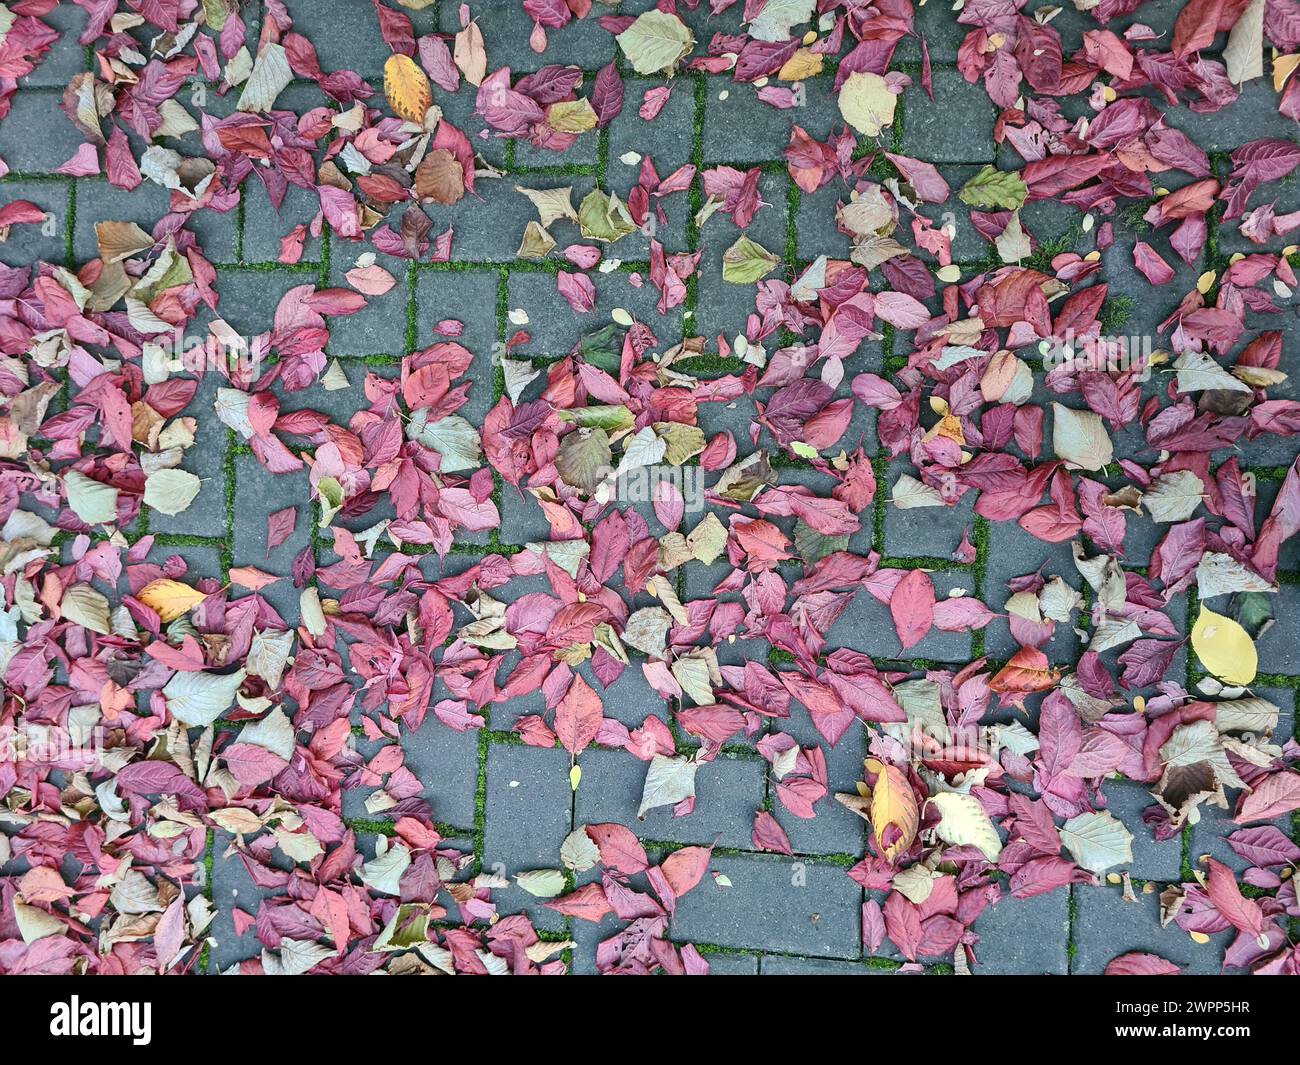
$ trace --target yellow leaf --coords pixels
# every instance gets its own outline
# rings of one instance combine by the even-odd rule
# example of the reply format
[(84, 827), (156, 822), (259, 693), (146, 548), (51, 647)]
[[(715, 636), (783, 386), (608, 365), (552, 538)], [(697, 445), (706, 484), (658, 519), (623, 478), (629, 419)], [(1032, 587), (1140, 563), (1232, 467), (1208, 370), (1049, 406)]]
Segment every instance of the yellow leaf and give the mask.
[(389, 105), (398, 116), (417, 124), (423, 124), (426, 113), (433, 102), (430, 81), (418, 64), (408, 56), (401, 54), (394, 54), (386, 61), (384, 70), (385, 92)]
[[(898, 854), (907, 850), (915, 838), (919, 823), (919, 816), (914, 793), (904, 774), (897, 768), (873, 758), (865, 760), (868, 772), (877, 775), (871, 794), (870, 817), (878, 847), (884, 847), (883, 857), (891, 863)], [(900, 835), (891, 845), (884, 846), (885, 832), (892, 825)]]
[(170, 623), (188, 612), (206, 599), (207, 595), (177, 581), (166, 579), (158, 579), (149, 583), (138, 593), (137, 598), (158, 613), (163, 623)]
[(1204, 666), (1219, 679), (1232, 685), (1249, 685), (1256, 677), (1258, 661), (1256, 648), (1248, 633), (1234, 620), (1202, 606), (1193, 629), (1191, 637), (1193, 648)]
[(839, 107), (842, 117), (860, 133), (872, 138), (879, 135), (883, 128), (892, 124), (895, 113), (897, 97), (890, 89), (885, 79), (878, 74), (860, 71), (851, 73), (845, 81), (839, 95)]
[(791, 82), (804, 80), (819, 74), (823, 67), (823, 56), (806, 48), (800, 48), (785, 63), (778, 72), (777, 76), (779, 80)]
[(571, 767), (569, 776), (570, 780), (571, 790), (576, 792), (580, 783), (582, 775), (582, 771), (580, 766), (576, 764)]

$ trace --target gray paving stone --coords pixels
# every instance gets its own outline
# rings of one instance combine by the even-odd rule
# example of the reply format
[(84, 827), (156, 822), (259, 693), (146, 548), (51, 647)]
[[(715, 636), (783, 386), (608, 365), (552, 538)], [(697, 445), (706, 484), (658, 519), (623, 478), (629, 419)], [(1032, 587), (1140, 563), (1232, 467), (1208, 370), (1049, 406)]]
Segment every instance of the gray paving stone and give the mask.
[(774, 779), (769, 784), (772, 814), (785, 830), (796, 853), (836, 853), (860, 856), (864, 853), (867, 823), (835, 800), (835, 793), (856, 793), (856, 782), (863, 779), (863, 764), (868, 736), (868, 731), (854, 723), (834, 747), (814, 727), (806, 709), (801, 704), (791, 703), (790, 718), (772, 722), (772, 730), (789, 734), (803, 747), (819, 746), (826, 759), (830, 794), (815, 806), (816, 816), (810, 820), (795, 816), (779, 800)]
[(704, 111), (703, 153), (705, 162), (752, 163), (765, 162), (774, 156), (774, 148), (788, 144), (795, 111), (783, 111), (760, 100), (754, 85), (733, 82), (729, 76), (712, 76), (707, 79), (707, 92)]
[[(380, 34), (377, 18), (372, 9), (360, 8), (349, 0), (287, 0), (286, 5), (294, 25), (294, 30), (306, 36), (316, 48), (321, 65), (325, 71), (354, 70), (371, 80), (371, 84), (380, 84), (384, 63), (392, 52)], [(416, 12), (403, 9), (402, 13), (411, 18), (419, 35), (435, 29), (434, 12)]]
[(868, 975), (894, 975), (894, 969), (861, 963), (819, 958), (795, 957), (779, 955), (763, 955), (760, 961), (760, 974), (766, 976), (845, 976)]
[(559, 292), (557, 276), (547, 271), (512, 273), (509, 284), (509, 305), (511, 310), (524, 310), (530, 319), (526, 325), (508, 327), (508, 336), (518, 329), (530, 334), (531, 339), (516, 349), (518, 353), (534, 357), (567, 355), (582, 334), (596, 331), (610, 324), (612, 311), (621, 308), (649, 326), (659, 340), (661, 349), (665, 349), (681, 340), (681, 307), (675, 308), (664, 315), (658, 313), (659, 290), (652, 285), (647, 275), (641, 275), (641, 287), (633, 286), (630, 273), (620, 270), (602, 274), (597, 270), (588, 274), (596, 290), (596, 304), (591, 312), (578, 314)]
[[(279, 262), (282, 239), (300, 224), (309, 226), (320, 209), (319, 198), (314, 193), (296, 186), (290, 186), (279, 209), (274, 207), (265, 188), (256, 177), (245, 180), (242, 193), (244, 206), (243, 239), (242, 245), (243, 261), (252, 263)], [(302, 262), (319, 261), (321, 254), (321, 239), (309, 235), (305, 241)], [(349, 248), (345, 244), (339, 252), (345, 256)]]
[(1283, 583), (1274, 599), (1273, 606), (1275, 620), (1258, 641), (1261, 669), (1271, 672), (1292, 675), (1300, 674), (1300, 619), (1297, 615), (1300, 610), (1300, 585)]
[(70, 2), (59, 4), (41, 18), (42, 22), (60, 32), (60, 38), (51, 45), (49, 50), (31, 73), (18, 81), (21, 87), (53, 87), (61, 90), (74, 75), (88, 69), (86, 48), (78, 40), (87, 23), (87, 15), (84, 9)]
[(431, 712), (417, 731), (403, 730), (401, 742), (406, 754), (406, 765), (425, 785), (423, 796), (431, 803), (436, 820), (465, 829), (473, 828), (475, 818), (475, 804), (478, 782), (479, 733), (475, 730), (460, 732), (442, 724)]
[(260, 888), (251, 877), (239, 856), (223, 857), (234, 839), (230, 834), (218, 830), (214, 839), (211, 896), (217, 914), (208, 933), (211, 940), (208, 973), (219, 973), (242, 961), (259, 957), (262, 947), (255, 928), (250, 928), (242, 937), (236, 934), (232, 910), (238, 908), (255, 918), (262, 899), (280, 894), (279, 890)]
[(800, 861), (774, 857), (717, 857), (712, 863), (711, 872), (724, 874), (732, 886), (721, 887), (714, 876), (706, 875), (698, 887), (679, 901), (672, 933), (677, 938), (726, 946), (795, 952), (806, 951), (827, 958), (858, 958), (861, 952), (860, 889), (839, 866), (812, 860)]
[(187, 509), (172, 517), (152, 509), (148, 517), (151, 532), (223, 537), (226, 532), (226, 480), (225, 455), (229, 431), (214, 415), (213, 406), (218, 388), (227, 382), (216, 372), (205, 372), (199, 378), (198, 389), (193, 400), (181, 416), (198, 418), (194, 445), (186, 450), (179, 467), (198, 476), (202, 481), (198, 494)]
[[(547, 29), (547, 46), (543, 53), (534, 53), (529, 41), (533, 28), (531, 19), (512, 9), (506, 18), (495, 10), (474, 10), (482, 33), (491, 68), (508, 62), (515, 74), (527, 73), (552, 63), (581, 66), (585, 69), (598, 69), (614, 58), (616, 47), (613, 36), (600, 26), (595, 12), (557, 29)], [(455, 33), (460, 29), (459, 4), (441, 2), (437, 7), (439, 18), (438, 29), (444, 33)]]
[(731, 757), (725, 754), (699, 768), (696, 781), (697, 800), (694, 812), (684, 817), (675, 817), (670, 806), (653, 809), (638, 823), (635, 815), (643, 789), (647, 764), (623, 751), (592, 750), (580, 757), (584, 775), (576, 796), (575, 818), (578, 823), (616, 822), (626, 824), (644, 838), (669, 842), (749, 848), (754, 814), (763, 802), (766, 764), (751, 757)]
[[(1243, 84), (1237, 102), (1216, 112), (1197, 114), (1184, 105), (1164, 110), (1167, 124), (1183, 131), (1207, 152), (1231, 150), (1251, 141), (1263, 138), (1296, 139), (1296, 123), (1278, 112), (1278, 96), (1267, 79), (1257, 79)], [(1242, 116), (1247, 113), (1251, 115), (1250, 123), (1243, 123)]]
[[(409, 264), (404, 260), (381, 255), (375, 261), (397, 280), (397, 284), (384, 294), (366, 296), (367, 306), (358, 314), (328, 318), (330, 333), (328, 352), (333, 355), (405, 354), (407, 346), (407, 317), (410, 292), (407, 275)], [(367, 244), (342, 244), (336, 241), (332, 246), (330, 285), (350, 290), (345, 274), (356, 266), (358, 256), (374, 250)]]
[(61, 90), (32, 88), (10, 97), (10, 113), (0, 124), (0, 156), (13, 172), (41, 174), (49, 173), (70, 160), (83, 142), (83, 135), (58, 109), (61, 99)]
[(78, 179), (77, 206), (74, 234), (74, 252), (79, 263), (99, 255), (95, 227), (96, 223), (104, 221), (136, 222), (147, 232), (152, 232), (160, 219), (169, 212), (170, 192), (150, 181), (145, 181), (136, 190), (128, 191), (116, 188), (103, 179)]
[[(846, 646), (887, 659), (927, 658), (947, 662), (966, 664), (970, 657), (971, 634), (967, 632), (951, 633), (933, 629), (912, 648), (902, 650), (888, 607), (865, 591), (859, 591), (848, 608), (827, 634), (827, 650)], [(974, 593), (974, 578), (967, 572), (937, 572), (931, 573), (937, 599), (943, 599), (953, 588), (964, 588), (969, 595)]]
[(970, 84), (956, 70), (936, 69), (933, 75), (934, 101), (928, 98), (918, 80), (903, 93), (904, 114), (902, 150), (904, 154), (920, 157), (935, 163), (966, 163), (991, 162), (994, 157), (993, 127), (996, 113), (982, 83)]
[[(934, 507), (903, 509), (890, 505), (885, 506), (884, 537), (884, 553), (896, 557), (930, 556), (947, 559), (951, 558), (961, 542), (964, 534), (969, 532), (973, 543), (974, 509), (976, 493), (970, 491), (954, 507)], [(899, 463), (890, 467), (889, 484), (877, 487), (877, 493), (888, 493), (890, 487), (904, 471), (916, 474), (910, 464)]]
[(981, 937), (975, 948), (977, 960), (971, 971), (977, 975), (1066, 975), (1068, 968), (1069, 894), (1064, 889), (1022, 900), (1007, 895), (986, 908), (974, 924), (974, 931)]
[(1188, 974), (1215, 974), (1220, 972), (1223, 951), (1228, 941), (1226, 934), (1218, 934), (1205, 944), (1197, 944), (1175, 924), (1160, 928), (1158, 892), (1139, 893), (1135, 902), (1125, 902), (1120, 887), (1110, 885), (1096, 888), (1080, 886), (1074, 888), (1076, 913), (1073, 928), (1076, 949), (1070, 969), (1072, 974), (1091, 975), (1100, 974), (1112, 959), (1132, 951), (1152, 952), (1177, 964)]
[[(559, 868), (559, 848), (572, 827), (568, 753), (557, 749), (547, 750), (512, 744), (494, 744), (488, 751), (483, 860), (484, 868), (511, 877), (529, 869)], [(536, 906), (536, 900), (512, 882), (510, 888), (492, 894), (502, 914), (528, 910), (538, 928), (561, 929), (565, 923), (559, 915)]]
[(68, 222), (68, 184), (67, 180), (51, 181), (28, 181), (11, 178), (0, 181), (0, 207), (24, 199), (35, 204), (50, 216), (45, 223), (17, 225), (11, 226), (8, 237), (0, 246), (0, 261), (7, 265), (24, 267), (43, 261), (63, 265), (66, 251), (66, 226)]
[(1127, 871), (1135, 878), (1168, 882), (1180, 879), (1182, 848), (1180, 835), (1160, 843), (1154, 839), (1151, 826), (1142, 821), (1142, 812), (1149, 807), (1158, 805), (1147, 786), (1131, 781), (1110, 780), (1103, 784), (1108, 810), (1127, 827), (1133, 836), (1132, 844), (1133, 862), (1125, 868), (1119, 866), (1116, 871)]
[[(309, 490), (306, 470), (288, 474), (270, 474), (254, 456), (240, 454), (235, 459), (236, 481), (234, 534), (232, 548), (234, 565), (251, 565), (282, 578), (264, 589), (260, 594), (280, 612), (285, 621), (295, 625), (299, 617), (300, 589), (294, 587), (291, 577), (293, 559), (311, 543), (311, 527), (315, 517), (309, 499)], [(294, 530), (287, 540), (267, 554), (268, 533), (267, 520), (269, 514), (295, 504), (298, 514)]]
[[(625, 85), (624, 109), (609, 127), (609, 171), (613, 176), (625, 170), (635, 179), (641, 167), (640, 161), (628, 167), (619, 160), (628, 152), (651, 158), (661, 179), (692, 161), (692, 138), (695, 116), (694, 82), (682, 79), (667, 83), (663, 79), (628, 77), (623, 80)], [(647, 90), (666, 86), (670, 89), (669, 99), (657, 117), (649, 121), (640, 117), (639, 110)]]

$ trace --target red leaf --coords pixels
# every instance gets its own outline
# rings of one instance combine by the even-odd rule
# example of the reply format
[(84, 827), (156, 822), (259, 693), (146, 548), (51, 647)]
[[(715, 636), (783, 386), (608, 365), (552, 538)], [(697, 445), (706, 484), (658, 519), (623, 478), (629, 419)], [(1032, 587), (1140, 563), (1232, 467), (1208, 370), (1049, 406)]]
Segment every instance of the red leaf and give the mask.
[(597, 735), (603, 715), (603, 705), (599, 696), (580, 675), (575, 675), (569, 688), (556, 710), (555, 721), (555, 730), (564, 748), (574, 755), (580, 753)]
[(927, 573), (919, 569), (909, 571), (896, 587), (890, 599), (890, 609), (898, 635), (904, 650), (914, 647), (929, 631), (933, 624), (935, 604), (935, 595), (932, 581)]

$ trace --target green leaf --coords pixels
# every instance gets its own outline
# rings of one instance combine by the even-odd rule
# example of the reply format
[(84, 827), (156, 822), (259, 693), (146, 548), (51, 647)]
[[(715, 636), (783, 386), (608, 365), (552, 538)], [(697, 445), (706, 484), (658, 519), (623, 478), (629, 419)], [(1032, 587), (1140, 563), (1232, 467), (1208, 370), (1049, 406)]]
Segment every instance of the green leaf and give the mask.
[(779, 258), (743, 234), (725, 253), (723, 259), (723, 280), (735, 284), (754, 284), (777, 267)]
[(584, 428), (600, 428), (612, 433), (633, 428), (636, 419), (625, 405), (618, 405), (594, 405), (566, 410), (556, 411), (561, 420), (573, 422)]
[(579, 208), (579, 221), (583, 237), (608, 243), (612, 243), (636, 231), (637, 227), (621, 200), (616, 195), (611, 196), (598, 189), (593, 189), (583, 200)]
[(656, 9), (644, 12), (625, 30), (616, 37), (619, 46), (637, 73), (643, 75), (662, 73), (672, 74), (677, 64), (694, 46), (694, 38), (687, 26), (676, 16)]
[(985, 165), (958, 193), (960, 199), (970, 206), (987, 209), (998, 208), (1018, 211), (1023, 205), (1027, 197), (1027, 187), (1017, 172), (1001, 171), (990, 165)]

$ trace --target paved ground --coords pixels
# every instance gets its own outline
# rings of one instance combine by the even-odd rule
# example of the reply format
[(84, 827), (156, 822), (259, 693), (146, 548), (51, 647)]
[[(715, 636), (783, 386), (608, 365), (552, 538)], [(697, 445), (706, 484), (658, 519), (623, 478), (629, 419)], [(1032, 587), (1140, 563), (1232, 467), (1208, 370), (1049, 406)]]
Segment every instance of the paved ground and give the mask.
[[(695, 942), (720, 973), (859, 973), (890, 971), (895, 959), (863, 957), (860, 912), (866, 894), (843, 871), (865, 852), (861, 822), (838, 808), (799, 823), (774, 800), (761, 756), (745, 745), (700, 770), (698, 812), (676, 820), (659, 810), (638, 826), (634, 814), (645, 766), (621, 752), (589, 752), (576, 796), (569, 795), (567, 753), (521, 745), (508, 728), (527, 707), (490, 714), (490, 728), (476, 734), (446, 730), (433, 719), (402, 741), (447, 832), (508, 873), (553, 865), (563, 837), (576, 825), (607, 820), (632, 824), (655, 854), (688, 843), (719, 843), (714, 868), (730, 880), (729, 888), (707, 878), (681, 903), (673, 938)], [(781, 249), (791, 268), (821, 252), (847, 254), (847, 240), (833, 229), (834, 188), (806, 197), (790, 182), (781, 153), (791, 116), (757, 102), (752, 87), (690, 73), (678, 78), (665, 114), (652, 125), (638, 119), (634, 105), (597, 140), (562, 158), (495, 141), (480, 142), (485, 158), (508, 171), (501, 189), (562, 177), (579, 195), (594, 183), (626, 193), (636, 168), (618, 161), (626, 151), (649, 153), (663, 175), (685, 162), (763, 166), (765, 208), (748, 234), (769, 248)], [(556, 291), (550, 268), (513, 261), (528, 204), (487, 190), (483, 204), (456, 208), (455, 262), (413, 266), (379, 259), (404, 279), (352, 319), (337, 320), (331, 349), (358, 385), (366, 371), (396, 375), (398, 359), (431, 342), (433, 322), (450, 315), (465, 321), (465, 343), (483, 353), (509, 329), (506, 312), (528, 310), (534, 339), (528, 354), (554, 356), (570, 349), (579, 324)], [(1144, 789), (1110, 785), (1114, 808), (1138, 824), (1132, 869), (1138, 902), (1124, 903), (1116, 885), (1055, 893), (1023, 902), (1006, 899), (977, 923), (980, 972), (1095, 973), (1124, 950), (1149, 949), (1196, 970), (1217, 971), (1222, 942), (1201, 946), (1158, 922), (1157, 890), (1189, 873), (1196, 855), (1236, 860), (1218, 841), (1215, 824), (1201, 824), (1179, 840), (1156, 844), (1140, 826)], [(0, 199), (29, 198), (53, 213), (57, 224), (50, 234), (33, 227), (0, 248), (0, 260), (72, 262), (94, 254), (94, 221), (135, 220), (147, 226), (166, 210), (165, 198), (152, 184), (126, 195), (100, 180), (51, 175), (81, 141), (54, 108), (68, 74), (85, 66), (74, 31), (18, 93), (11, 117), (0, 127), (0, 151), (16, 174), (0, 183)], [(202, 573), (246, 563), (286, 575), (293, 557), (311, 543), (305, 476), (297, 483), (268, 475), (222, 426), (205, 417), (193, 471), (206, 479), (198, 500), (187, 514), (152, 525), (167, 553), (180, 552)], [(365, 246), (310, 241), (304, 263), (294, 268), (275, 264), (280, 237), (298, 222), (310, 222), (315, 202), (293, 192), (278, 217), (253, 181), (237, 214), (203, 216), (197, 225), (207, 253), (218, 265), (223, 316), (243, 330), (256, 331), (269, 322), (281, 292), (305, 279), (335, 284)], [(1071, 573), (1068, 545), (1051, 548), (1013, 527), (988, 530), (973, 521), (969, 506), (943, 512), (886, 510), (881, 499), (873, 526), (854, 540), (854, 550), (873, 547), (893, 561), (934, 567), (940, 592), (956, 584), (1000, 607), (1007, 578), (1045, 566), (1047, 572)], [(934, 61), (936, 101), (916, 87), (907, 90), (898, 128), (897, 147), (937, 163), (955, 189), (980, 165), (999, 156), (992, 137), (994, 111), (981, 87), (967, 85), (951, 65), (965, 28), (936, 0), (919, 10)], [(687, 311), (694, 333), (735, 335), (748, 311), (753, 289), (722, 285), (720, 253), (735, 240), (727, 218), (717, 216), (701, 240), (678, 203), (675, 223), (660, 235), (668, 250), (705, 250)], [(356, 67), (374, 83), (388, 49), (371, 29), (369, 7), (354, 0), (288, 0), (303, 33), (316, 43), (325, 67)], [(1236, 107), (1221, 115), (1194, 115), (1179, 108), (1168, 119), (1213, 151), (1216, 164), (1237, 144), (1265, 136), (1295, 137), (1293, 124), (1277, 115), (1271, 88), (1257, 80)], [(1294, 543), (1284, 551), (1284, 576), (1276, 630), (1267, 639), (1268, 694), (1292, 720), (1300, 680), (1300, 563)], [(1154, 292), (1129, 265), (1134, 230), (1119, 226), (1120, 239), (1106, 257), (1115, 329), (1150, 334), (1188, 286), (1177, 282)], [(232, 905), (254, 911), (257, 890), (238, 861), (222, 859), (224, 839), (213, 841), (212, 894), (220, 909), (209, 968), (216, 970), (258, 952), (254, 934), (236, 937), (230, 916)], [(445, 570), (466, 566), (478, 554), (512, 549), (546, 528), (532, 500), (504, 493), (504, 528), (478, 543), (458, 544)], [(965, 664), (974, 655), (1004, 656), (1014, 648), (1004, 623), (974, 635), (933, 633), (915, 649), (920, 663)], [(886, 611), (867, 596), (836, 627), (838, 641), (887, 658), (898, 649)], [(584, 23), (552, 34), (545, 62), (572, 62), (594, 71), (614, 56), (610, 35)], [(509, 19), (482, 21), (490, 56), (502, 62), (507, 50), (516, 73), (540, 63), (512, 0)], [(658, 296), (650, 286), (636, 290), (626, 280), (647, 250), (628, 240), (618, 273), (602, 279), (598, 311), (623, 305), (635, 311)], [(564, 921), (536, 910), (537, 925), (578, 941), (572, 964), (579, 973), (593, 969), (595, 944), (614, 927)], [(794, 859), (751, 853), (753, 812), (767, 805), (786, 829), (799, 853)], [(1256, 472), (1263, 505), (1293, 455), (1275, 438), (1245, 451)], [(807, 107), (796, 119), (817, 137), (840, 124), (824, 78), (807, 82)], [(646, 712), (667, 710), (634, 670), (624, 676), (613, 713), (637, 722)], [(1038, 203), (1025, 210), (1037, 235), (1078, 240), (1077, 215), (1057, 203)], [(297, 533), (265, 560), (265, 517), (295, 494), (303, 502)], [(830, 753), (831, 791), (848, 790), (860, 778), (862, 750), (847, 740)], [(305, 391), (290, 404), (322, 409), (346, 421), (352, 392)], [(886, 343), (857, 354), (849, 372), (898, 368), (906, 353)], [(983, 245), (954, 201), (958, 258), (981, 258)], [(344, 812), (368, 833), (388, 829), (366, 817), (364, 791), (348, 794)], [(979, 556), (973, 564), (948, 561), (967, 527), (976, 528)], [(706, 428), (748, 432), (745, 412), (716, 411)], [(417, 30), (437, 18), (445, 30), (456, 28), (456, 4), (416, 14)], [(1165, 30), (1180, 4), (1144, 5), (1143, 20)], [(297, 617), (297, 591), (271, 588), (268, 596), (289, 621)], [(1207, 256), (1237, 251), (1241, 238), (1226, 232), (1207, 243)], [(73, 31), (85, 20), (80, 9), (62, 5), (51, 20)], [(318, 102), (314, 86), (294, 86), (296, 110)], [(521, 907), (527, 898), (517, 888), (499, 894), (503, 911)], [(1052, 645), (1059, 662), (1074, 661), (1068, 634)], [(1283, 187), (1277, 211), (1296, 208), (1294, 184)], [(1084, 18), (1067, 7), (1055, 25), (1082, 27)], [(793, 718), (787, 731), (813, 739), (811, 723)], [(491, 390), (479, 388), (470, 416), (486, 410)], [(692, 576), (689, 592), (708, 593), (709, 575)], [(1139, 545), (1129, 562), (1139, 568), (1152, 544)], [(473, 135), (479, 120), (448, 110)], [(365, 7), (366, 33), (348, 27)], [(1212, 262), (1179, 269), (1191, 279)], [(437, 556), (424, 560), (426, 573), (437, 573)], [(629, 77), (629, 102), (643, 87)]]

